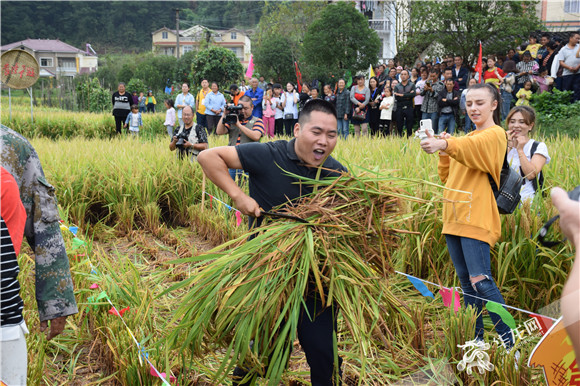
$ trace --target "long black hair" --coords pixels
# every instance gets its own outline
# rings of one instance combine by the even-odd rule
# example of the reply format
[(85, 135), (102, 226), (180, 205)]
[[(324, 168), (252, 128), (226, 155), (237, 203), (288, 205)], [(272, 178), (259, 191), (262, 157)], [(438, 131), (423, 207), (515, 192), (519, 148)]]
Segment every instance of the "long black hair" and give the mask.
[(501, 125), (501, 97), (499, 91), (496, 86), (489, 83), (478, 83), (473, 85), (468, 88), (468, 92), (479, 89), (484, 89), (488, 91), (492, 98), (492, 101), (495, 100), (497, 101), (497, 106), (493, 113), (493, 120), (496, 125)]

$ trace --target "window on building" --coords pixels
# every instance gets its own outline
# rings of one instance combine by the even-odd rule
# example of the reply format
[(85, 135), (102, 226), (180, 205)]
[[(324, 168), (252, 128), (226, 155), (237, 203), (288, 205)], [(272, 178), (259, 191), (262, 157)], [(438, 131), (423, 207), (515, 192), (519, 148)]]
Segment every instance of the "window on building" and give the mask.
[(236, 56), (237, 58), (241, 60), (242, 58), (242, 49), (239, 47), (228, 47), (228, 49), (232, 51)]
[(217, 42), (221, 42), (222, 40), (222, 36), (218, 34), (214, 35), (214, 40)]
[(57, 66), (61, 69), (68, 70), (76, 69), (76, 60), (73, 58), (59, 58), (58, 61), (59, 66)]
[(40, 66), (43, 67), (53, 67), (53, 58), (40, 58)]
[(183, 47), (182, 52), (185, 53), (189, 52), (193, 50), (193, 47), (189, 45), (185, 45), (187, 46), (181, 46)]
[(235, 32), (231, 32), (231, 36), (230, 34), (231, 40), (237, 40), (237, 33)]
[(162, 39), (168, 39), (168, 33), (169, 32), (166, 31), (162, 32)]
[(564, 3), (564, 12), (567, 13), (580, 13), (580, 0), (565, 0)]

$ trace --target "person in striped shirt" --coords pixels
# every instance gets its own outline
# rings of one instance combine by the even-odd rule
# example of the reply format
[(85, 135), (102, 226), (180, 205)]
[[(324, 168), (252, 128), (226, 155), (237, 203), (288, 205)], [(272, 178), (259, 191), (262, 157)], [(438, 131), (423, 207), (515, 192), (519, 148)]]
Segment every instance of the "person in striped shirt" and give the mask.
[[(242, 113), (243, 119), (238, 119), (235, 125), (224, 123), (224, 119), (228, 112), (227, 105), (218, 123), (216, 130), (216, 135), (229, 135), (228, 146), (236, 146), (240, 144), (254, 142), (259, 142), (264, 134), (264, 125), (262, 119), (257, 117), (253, 116), (253, 101), (249, 96), (245, 95), (239, 99), (239, 102), (242, 106)], [(244, 174), (242, 169), (229, 169), (230, 175), (234, 180)]]
[(23, 307), (23, 301), (20, 295), (20, 284), (18, 279), (19, 269), (17, 258), (22, 242), (26, 220), (26, 211), (21, 201), (18, 186), (13, 176), (5, 168), (1, 167), (0, 196), (1, 203), (0, 208), (0, 381), (8, 385), (26, 384), (27, 374), (27, 352), (25, 335), (28, 331), (22, 315)]

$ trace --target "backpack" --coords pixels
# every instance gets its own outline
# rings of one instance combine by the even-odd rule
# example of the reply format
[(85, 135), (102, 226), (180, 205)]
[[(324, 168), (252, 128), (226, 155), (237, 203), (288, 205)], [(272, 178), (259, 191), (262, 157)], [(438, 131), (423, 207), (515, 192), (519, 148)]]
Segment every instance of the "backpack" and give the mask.
[[(538, 192), (538, 186), (539, 188), (544, 196), (545, 196), (545, 192), (543, 188), (544, 182), (544, 177), (542, 172), (540, 171), (536, 177), (531, 181), (533, 186), (534, 192)], [(539, 146), (540, 142), (536, 141), (534, 141), (531, 148), (530, 153), (530, 159), (532, 158), (536, 151), (538, 146)], [(525, 175), (523, 171), (520, 166), (520, 173), (525, 179)]]

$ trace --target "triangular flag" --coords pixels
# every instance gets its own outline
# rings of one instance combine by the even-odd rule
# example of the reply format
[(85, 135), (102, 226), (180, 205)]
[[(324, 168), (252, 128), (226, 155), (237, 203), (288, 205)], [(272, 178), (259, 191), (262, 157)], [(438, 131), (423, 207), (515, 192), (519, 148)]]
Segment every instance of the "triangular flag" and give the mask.
[(72, 226), (68, 228), (70, 232), (74, 234), (75, 235), (77, 234), (78, 228), (79, 227)]
[(531, 313), (533, 314), (529, 314), (529, 316), (535, 319), (537, 323), (540, 328), (541, 335), (545, 335), (547, 332), (552, 326), (554, 322), (550, 319), (536, 314)]
[(75, 250), (81, 247), (86, 245), (86, 242), (75, 237), (72, 241), (72, 249)]
[(236, 210), (235, 214), (236, 220), (236, 225), (239, 226), (240, 226), (242, 222), (242, 218), (241, 213), (240, 211)]
[(428, 297), (434, 298), (434, 297), (433, 293), (429, 290), (421, 280), (412, 276), (407, 276), (408, 279), (413, 285), (423, 296)]
[(251, 53), (249, 64), (245, 75), (247, 79), (248, 78), (251, 78), (253, 74), (254, 70), (254, 67), (253, 56)]
[(88, 288), (92, 289), (96, 289), (99, 288), (98, 284), (95, 283), (93, 284)]
[(113, 315), (120, 316), (122, 317), (126, 311), (127, 312), (130, 308), (131, 307), (127, 307), (118, 311), (113, 307), (108, 311), (108, 312)]
[(369, 78), (371, 78), (375, 76), (375, 73), (372, 65), (373, 64), (369, 65)]
[[(161, 373), (151, 365), (150, 366), (150, 374), (155, 377), (166, 378), (166, 373)], [(175, 382), (176, 380), (177, 379), (173, 376), (170, 376), (169, 381), (171, 382)]]
[(60, 227), (61, 231), (65, 232), (69, 230), (66, 226), (61, 224)]
[(352, 78), (352, 74), (350, 70), (347, 70), (345, 73), (344, 77), (346, 82), (346, 88), (349, 89), (352, 84), (353, 80)]
[(475, 72), (477, 73), (479, 77), (478, 79), (478, 83), (483, 83), (483, 79), (482, 68), (483, 70), (482, 63), (482, 46), (480, 41), (479, 43), (479, 53), (476, 66), (475, 68)]
[(504, 323), (510, 327), (510, 329), (514, 330), (516, 329), (516, 325), (515, 321), (511, 315), (501, 304), (487, 300), (486, 307), (488, 311), (497, 314), (501, 318)]
[(439, 293), (441, 294), (443, 301), (445, 307), (450, 307), (452, 303), (454, 306), (454, 311), (457, 312), (459, 308), (461, 308), (460, 302), (459, 299), (459, 294), (457, 290), (443, 287), (444, 288), (441, 288)]
[(294, 63), (296, 76), (297, 80), (297, 86), (298, 92), (301, 92), (302, 90), (302, 75), (299, 69), (298, 64), (296, 61)]

